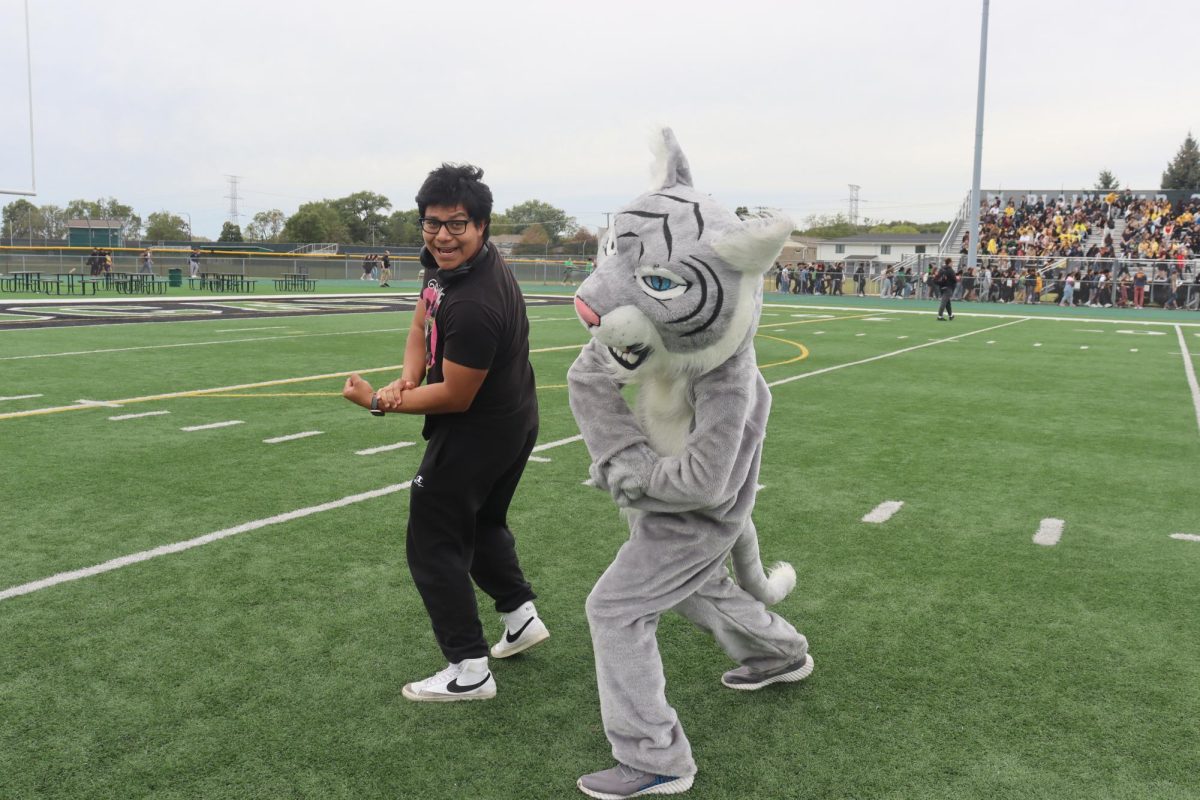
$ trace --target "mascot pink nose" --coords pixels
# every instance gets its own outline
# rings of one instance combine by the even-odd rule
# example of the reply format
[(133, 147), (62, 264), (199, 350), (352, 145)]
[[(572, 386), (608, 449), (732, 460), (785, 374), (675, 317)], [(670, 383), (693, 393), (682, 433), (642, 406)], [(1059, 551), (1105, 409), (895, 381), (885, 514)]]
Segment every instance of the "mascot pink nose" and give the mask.
[(574, 304), (578, 315), (585, 324), (592, 327), (600, 325), (600, 316), (593, 310), (577, 295), (574, 297)]

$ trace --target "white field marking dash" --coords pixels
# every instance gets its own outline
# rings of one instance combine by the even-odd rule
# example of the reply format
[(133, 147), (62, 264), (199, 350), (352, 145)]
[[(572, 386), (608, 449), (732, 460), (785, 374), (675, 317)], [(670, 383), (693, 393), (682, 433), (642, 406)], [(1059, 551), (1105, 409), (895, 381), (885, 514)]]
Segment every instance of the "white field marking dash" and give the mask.
[(1139, 351), (1138, 350), (1137, 348), (1131, 348), (1130, 351), (1131, 352), (1135, 353)]
[(191, 432), (226, 427), (242, 424), (245, 422), (238, 419), (207, 424), (203, 425), (183, 427), (179, 430), (187, 432)]
[(1033, 543), (1044, 546), (1053, 546), (1057, 544), (1061, 537), (1065, 523), (1064, 520), (1053, 518), (1046, 518), (1041, 521), (1039, 528), (1033, 538)]
[(27, 395), (0, 397), (0, 401), (9, 401), (14, 400), (33, 399), (45, 396), (42, 394), (27, 394)]
[(1080, 346), (1080, 348), (1081, 350), (1085, 350), (1089, 349), (1089, 346), (1085, 345), (1084, 346)]
[(582, 441), (582, 435), (578, 435), (536, 446), (530, 451), (534, 453), (540, 452), (560, 446), (578, 441)]
[(265, 439), (262, 442), (272, 444), (295, 440), (323, 434), (323, 431), (307, 431), (294, 434)]
[[(161, 556), (180, 552), (242, 533), (332, 510), (395, 493), (410, 488), (411, 480), (353, 495), (315, 506), (308, 507), (245, 523), (191, 539), (116, 558), (94, 566), (57, 574), (51, 577), (0, 590), (0, 601), (27, 594), (63, 583), (89, 577)], [(544, 450), (581, 440), (581, 435), (538, 446), (535, 450)]]
[(1200, 388), (1190, 354), (1187, 348), (1186, 340), (1181, 327), (1177, 324), (1175, 327), (1179, 340), (1184, 363), (1185, 372), (1191, 393), (1198, 426), (1200, 426)]
[(551, 463), (552, 459), (544, 457), (536, 456), (531, 455), (528, 459), (528, 461), (540, 463)]
[(1117, 330), (1116, 333), (1130, 335), (1142, 335), (1157, 336), (1166, 335), (1166, 332), (1156, 331), (1145, 331), (1123, 330)]
[(903, 501), (884, 501), (861, 519), (864, 522), (880, 524), (887, 521), (904, 505)]
[(1034, 343), (1033, 346), (1036, 347), (1040, 347), (1043, 345), (1040, 343)]
[(1200, 542), (1200, 535), (1183, 533), (1174, 533), (1170, 535), (1170, 538), (1179, 540)]
[(1105, 333), (1106, 331), (1099, 329), (1074, 329), (1075, 332), (1101, 333)]
[(147, 417), (165, 415), (172, 413), (166, 410), (160, 410), (158, 411), (145, 412), (130, 414), (120, 415), (108, 417), (108, 420), (113, 421), (119, 421)]
[(365, 456), (394, 450), (412, 446), (416, 443), (403, 441), (397, 443), (386, 445), (355, 451), (355, 454)]

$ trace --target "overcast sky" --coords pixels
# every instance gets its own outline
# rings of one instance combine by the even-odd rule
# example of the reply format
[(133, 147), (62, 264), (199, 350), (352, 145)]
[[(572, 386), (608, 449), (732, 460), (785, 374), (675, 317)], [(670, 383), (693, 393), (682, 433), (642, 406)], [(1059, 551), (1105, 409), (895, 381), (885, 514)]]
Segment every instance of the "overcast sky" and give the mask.
[[(971, 185), (981, 10), (979, 0), (713, 2), (702, 0), (376, 2), (105, 0), (29, 0), (38, 204), (114, 196), (143, 216), (160, 209), (191, 216), (195, 232), (215, 238), (229, 211), (227, 174), (238, 174), (242, 225), (256, 212), (276, 207), (291, 215), (300, 203), (369, 189), (408, 209), (424, 175), (441, 161), (467, 161), (483, 167), (500, 210), (534, 197), (562, 208), (589, 227), (647, 187), (650, 129), (673, 126), (691, 164), (697, 187), (732, 206), (779, 206), (801, 222), (808, 214), (846, 212), (849, 183), (859, 184), (861, 216), (935, 221), (952, 217)], [(991, 9), (983, 166), (984, 187), (1089, 188), (1105, 167), (1129, 187), (1154, 189), (1189, 130), (1200, 134), (1200, 79), (1194, 45), (1200, 19), (1197, 0), (1058, 2), (1054, 0), (994, 0)], [(0, 190), (29, 188), (29, 145), (23, 0), (0, 0)]]

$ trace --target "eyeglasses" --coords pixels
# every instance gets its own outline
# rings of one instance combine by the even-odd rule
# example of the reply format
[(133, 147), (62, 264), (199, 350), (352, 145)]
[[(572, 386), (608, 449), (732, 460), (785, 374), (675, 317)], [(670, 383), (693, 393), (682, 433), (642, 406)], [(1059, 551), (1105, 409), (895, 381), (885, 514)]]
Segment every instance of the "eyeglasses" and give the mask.
[(424, 232), (436, 236), (444, 225), (451, 235), (460, 235), (466, 232), (467, 227), (470, 220), (466, 219), (441, 220), (434, 218), (423, 217), (418, 220)]

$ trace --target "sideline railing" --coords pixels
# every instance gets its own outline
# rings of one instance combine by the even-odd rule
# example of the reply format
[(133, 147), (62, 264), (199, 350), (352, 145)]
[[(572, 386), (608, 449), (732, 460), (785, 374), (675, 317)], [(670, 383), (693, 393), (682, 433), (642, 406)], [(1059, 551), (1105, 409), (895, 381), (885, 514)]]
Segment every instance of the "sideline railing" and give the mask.
[[(344, 280), (363, 279), (363, 254), (283, 254), (223, 252), (201, 252), (199, 271), (209, 273), (238, 274), (246, 277), (273, 279), (289, 275), (307, 275), (310, 280)], [(65, 248), (20, 248), (0, 247), (0, 275), (15, 272), (38, 271), (48, 274), (90, 274), (90, 249), (69, 250)], [(578, 257), (538, 258), (511, 256), (505, 260), (519, 281), (547, 284), (578, 284), (589, 272)], [(189, 251), (185, 249), (152, 250), (153, 274), (166, 277), (171, 269), (180, 269), (185, 278), (190, 274)], [(416, 255), (400, 254), (391, 256), (392, 281), (415, 280), (423, 273)], [(108, 250), (113, 259), (112, 272), (138, 273), (141, 269), (141, 248), (114, 249)]]

